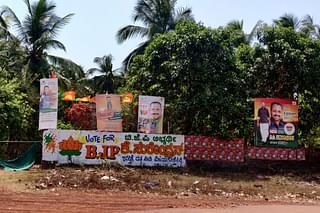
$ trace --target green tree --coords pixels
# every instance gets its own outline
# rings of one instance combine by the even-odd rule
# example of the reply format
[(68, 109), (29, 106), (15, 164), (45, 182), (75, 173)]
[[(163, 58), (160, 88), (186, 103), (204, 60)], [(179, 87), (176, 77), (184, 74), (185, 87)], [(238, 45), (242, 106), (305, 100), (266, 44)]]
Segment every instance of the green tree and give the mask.
[(21, 91), (20, 86), (18, 79), (13, 79), (9, 80), (6, 76), (6, 70), (0, 68), (0, 140), (18, 140), (28, 139), (30, 132), (30, 120), (34, 111), (29, 104), (27, 99), (27, 95)]
[(211, 30), (191, 22), (180, 22), (177, 26), (175, 31), (156, 36), (147, 48), (144, 54), (137, 56), (133, 59), (128, 76), (127, 85), (129, 90), (134, 91), (139, 94), (162, 96), (166, 98), (165, 119), (170, 122), (170, 126), (173, 133), (190, 134), (218, 135), (224, 137), (244, 134), (240, 128), (245, 119), (242, 114), (246, 98), (242, 88), (244, 83), (239, 77), (241, 73), (236, 70), (233, 44), (229, 31), (223, 29)]
[(250, 33), (245, 33), (243, 27), (243, 20), (239, 21), (240, 20), (233, 20), (229, 22), (228, 22), (225, 28), (229, 30), (233, 33), (235, 34), (235, 39), (237, 46), (241, 44), (241, 43), (245, 43), (250, 44), (253, 40), (256, 37), (258, 28), (261, 27), (261, 26), (263, 22), (259, 20), (254, 26), (251, 31)]
[(70, 20), (73, 14), (69, 14), (61, 18), (56, 15), (55, 12), (56, 5), (52, 2), (45, 0), (40, 0), (31, 4), (29, 0), (25, 0), (28, 12), (23, 22), (20, 21), (12, 9), (6, 6), (4, 6), (0, 14), (4, 14), (5, 16), (10, 18), (13, 22), (15, 27), (17, 28), (18, 34), (17, 36), (27, 50), (28, 54), (27, 60), (28, 68), (32, 73), (28, 74), (34, 74), (38, 78), (47, 77), (49, 73), (49, 67), (47, 59), (48, 54), (47, 51), (48, 49), (53, 48), (65, 50), (65, 47), (60, 41), (56, 40), (59, 30), (63, 28)]
[(87, 76), (95, 75), (96, 74), (100, 74), (93, 77), (91, 80), (94, 93), (114, 93), (116, 90), (124, 85), (124, 79), (125, 81), (123, 74), (116, 73), (116, 70), (112, 70), (113, 65), (112, 64), (112, 59), (113, 59), (111, 54), (100, 57), (95, 57), (94, 59), (94, 63), (98, 64), (98, 68), (90, 68), (87, 72)]
[(132, 57), (138, 54), (142, 54), (149, 43), (152, 37), (159, 33), (163, 33), (168, 32), (174, 29), (177, 23), (181, 20), (185, 19), (189, 20), (193, 20), (191, 13), (191, 8), (182, 8), (176, 9), (175, 7), (178, 0), (138, 0), (133, 13), (133, 22), (141, 22), (144, 26), (132, 25), (128, 25), (122, 28), (118, 31), (116, 36), (119, 43), (121, 43), (133, 37), (139, 36), (148, 38), (147, 40), (139, 45), (139, 46), (128, 55), (124, 61), (125, 69), (127, 69)]
[(300, 19), (296, 16), (292, 14), (284, 14), (279, 18), (274, 20), (274, 22), (275, 26), (294, 29), (293, 30), (296, 32), (298, 32), (308, 37), (315, 38), (319, 38), (319, 25), (315, 24), (312, 17), (309, 15), (307, 15), (301, 19)]
[(300, 120), (299, 124), (300, 136), (301, 141), (308, 143), (307, 139), (312, 132), (320, 126), (319, 118), (320, 112), (319, 102), (320, 98), (319, 90), (320, 72), (319, 65), (320, 67), (320, 42), (301, 33), (296, 31), (291, 27), (266, 26), (258, 32), (258, 44), (254, 47), (243, 45), (237, 49), (237, 66), (244, 74), (244, 79), (247, 83), (247, 89), (246, 90), (250, 97), (257, 97), (294, 98), (298, 98), (300, 105), (299, 110)]
[(279, 17), (279, 19), (275, 19), (274, 22), (275, 25), (278, 26), (288, 28), (290, 28), (296, 31), (298, 31), (300, 27), (301, 23), (301, 20), (300, 22), (299, 18), (292, 14), (287, 14), (287, 13)]
[(0, 67), (5, 68), (7, 73), (6, 74), (9, 79), (16, 77), (22, 79), (23, 77), (22, 72), (20, 72), (24, 69), (25, 65), (24, 63), (26, 59), (25, 49), (21, 47), (20, 42), (17, 40), (1, 40), (0, 38)]
[(66, 91), (73, 90), (77, 92), (77, 96), (85, 96), (92, 93), (92, 90), (89, 83), (89, 80), (86, 75), (84, 70), (83, 67), (76, 64), (71, 61), (64, 59), (63, 58), (63, 62), (59, 62), (60, 65), (51, 65), (51, 71), (56, 74), (57, 77), (59, 81), (59, 90), (62, 92)]
[(320, 26), (319, 24), (315, 24), (312, 17), (309, 15), (307, 15), (302, 19), (301, 24), (302, 22), (302, 26), (300, 30), (303, 34), (307, 35), (311, 38), (315, 39), (319, 39), (320, 37)]

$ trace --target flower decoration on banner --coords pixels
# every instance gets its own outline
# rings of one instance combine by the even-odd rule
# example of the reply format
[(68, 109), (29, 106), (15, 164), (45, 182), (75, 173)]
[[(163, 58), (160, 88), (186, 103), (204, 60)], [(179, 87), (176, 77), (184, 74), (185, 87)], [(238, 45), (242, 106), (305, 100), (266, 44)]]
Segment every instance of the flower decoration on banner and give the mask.
[(82, 146), (83, 144), (79, 141), (72, 138), (72, 136), (71, 135), (68, 139), (62, 140), (63, 141), (59, 143), (60, 153), (62, 155), (75, 156), (79, 156), (81, 153)]

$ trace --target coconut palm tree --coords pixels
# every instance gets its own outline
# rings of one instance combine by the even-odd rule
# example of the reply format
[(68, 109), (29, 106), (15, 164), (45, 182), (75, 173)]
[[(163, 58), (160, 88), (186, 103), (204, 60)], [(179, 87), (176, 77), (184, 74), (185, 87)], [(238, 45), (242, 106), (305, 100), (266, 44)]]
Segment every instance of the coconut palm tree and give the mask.
[(0, 13), (0, 40), (5, 39), (3, 40), (7, 40), (9, 39), (11, 34), (10, 33), (8, 30), (8, 24), (5, 17), (4, 18), (4, 13), (6, 12), (2, 11)]
[(253, 40), (257, 33), (258, 28), (260, 27), (263, 22), (260, 20), (258, 21), (252, 29), (250, 33), (246, 34), (243, 30), (243, 20), (239, 21), (240, 20), (233, 20), (228, 23), (227, 22), (226, 28), (238, 33), (242, 36), (244, 37), (244, 42), (248, 44), (250, 44)]
[(319, 25), (314, 23), (313, 19), (310, 15), (306, 15), (301, 21), (301, 23), (300, 32), (301, 32), (306, 35), (312, 38), (316, 39), (320, 37), (319, 30), (320, 30), (320, 26)]
[(128, 66), (132, 57), (136, 55), (144, 52), (144, 50), (149, 43), (151, 39), (155, 34), (160, 33), (164, 33), (170, 31), (174, 29), (178, 21), (183, 20), (181, 19), (193, 20), (191, 13), (191, 8), (182, 8), (176, 9), (175, 7), (178, 0), (138, 0), (133, 13), (133, 23), (141, 22), (143, 26), (135, 25), (128, 25), (122, 28), (118, 31), (116, 36), (119, 43), (121, 43), (131, 38), (139, 36), (143, 38), (147, 38), (146, 42), (143, 42), (127, 56), (123, 62), (126, 71), (128, 68)]
[(301, 22), (300, 22), (299, 18), (292, 14), (287, 14), (287, 13), (281, 16), (280, 17), (280, 18), (273, 21), (276, 26), (284, 27), (287, 28), (291, 28), (296, 31), (298, 31), (300, 27)]
[(313, 20), (313, 18), (309, 15), (307, 15), (301, 19), (292, 14), (285, 14), (275, 21), (274, 19), (274, 24), (277, 26), (283, 27), (290, 28), (297, 32), (301, 33), (309, 37), (314, 38), (318, 38), (319, 36), (319, 25), (316, 25)]
[(56, 5), (52, 2), (45, 0), (40, 0), (31, 4), (29, 0), (24, 0), (28, 10), (28, 12), (22, 23), (12, 9), (6, 6), (3, 7), (0, 14), (10, 17), (13, 23), (16, 28), (18, 33), (17, 37), (21, 42), (27, 50), (28, 54), (27, 61), (29, 74), (32, 74), (36, 76), (36, 78), (48, 76), (49, 71), (49, 67), (48, 60), (55, 57), (49, 57), (47, 50), (51, 48), (66, 50), (65, 46), (61, 42), (56, 40), (59, 30), (63, 28), (70, 20), (73, 14), (69, 14), (61, 18), (56, 15), (55, 12)]
[(243, 29), (243, 20), (233, 20), (229, 22), (228, 22), (226, 26), (228, 28), (232, 30), (238, 31), (242, 31)]
[(114, 91), (114, 77), (112, 69), (113, 65), (112, 64), (112, 56), (111, 54), (100, 57), (95, 57), (93, 61), (98, 65), (98, 68), (90, 68), (87, 72), (87, 76), (89, 76), (95, 74), (101, 74), (103, 75), (94, 76), (92, 80), (95, 85), (95, 91), (98, 93), (106, 93), (104, 92), (113, 93)]

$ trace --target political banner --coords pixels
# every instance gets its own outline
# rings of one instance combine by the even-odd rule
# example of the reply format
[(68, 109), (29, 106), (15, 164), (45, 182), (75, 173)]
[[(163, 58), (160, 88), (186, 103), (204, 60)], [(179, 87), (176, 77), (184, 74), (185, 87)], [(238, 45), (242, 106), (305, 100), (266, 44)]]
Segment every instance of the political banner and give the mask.
[(161, 134), (163, 130), (163, 125), (164, 103), (164, 98), (162, 97), (150, 96), (139, 96), (139, 100), (138, 119), (138, 132), (143, 133), (150, 133)]
[(42, 160), (47, 161), (56, 161), (60, 164), (73, 164), (96, 165), (107, 163), (117, 163), (122, 165), (139, 166), (157, 166), (180, 167), (185, 167), (184, 150), (184, 135), (175, 135), (163, 134), (165, 135), (153, 134), (125, 133), (102, 132), (92, 131), (60, 130), (48, 130), (43, 133), (43, 141)]
[(57, 125), (58, 97), (58, 79), (56, 78), (53, 78), (49, 79), (41, 79), (40, 82), (40, 96), (39, 117), (39, 130), (48, 129), (56, 129)]
[(118, 95), (107, 94), (97, 94), (96, 97), (96, 109), (97, 125), (97, 129), (101, 131), (106, 131), (121, 132), (122, 130), (122, 123), (121, 106), (121, 102), (120, 98), (122, 98)]
[(293, 100), (282, 99), (274, 98), (256, 98), (254, 103), (255, 137), (255, 146), (283, 147), (297, 147), (298, 145), (297, 133), (298, 115), (298, 105), (297, 101)]

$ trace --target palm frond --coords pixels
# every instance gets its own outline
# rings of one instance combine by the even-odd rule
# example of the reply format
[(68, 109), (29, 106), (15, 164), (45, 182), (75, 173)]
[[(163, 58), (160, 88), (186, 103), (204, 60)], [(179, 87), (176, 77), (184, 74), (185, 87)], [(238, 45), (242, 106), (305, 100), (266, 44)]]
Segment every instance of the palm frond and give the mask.
[(103, 73), (100, 69), (96, 68), (91, 68), (87, 70), (86, 75), (87, 76), (93, 75), (95, 73)]
[(118, 43), (122, 43), (126, 40), (130, 38), (137, 37), (135, 36), (141, 35), (139, 36), (143, 37), (147, 35), (149, 31), (148, 28), (143, 27), (139, 26), (132, 25), (128, 25), (122, 28), (118, 31), (116, 36)]
[(63, 67), (73, 67), (75, 69), (79, 70), (83, 70), (83, 68), (79, 65), (72, 61), (72, 60), (64, 58), (57, 56), (51, 55), (47, 55), (48, 60), (53, 64), (56, 65)]
[(4, 6), (3, 9), (5, 15), (9, 16), (12, 20), (14, 24), (14, 27), (17, 29), (18, 33), (18, 37), (21, 41), (26, 42), (28, 41), (28, 36), (25, 30), (20, 21), (16, 15), (10, 7)]
[(274, 23), (278, 26), (289, 28), (293, 28), (291, 29), (296, 30), (299, 28), (300, 24), (300, 22), (298, 18), (292, 14), (287, 14), (287, 13), (283, 15), (279, 18), (280, 19), (274, 20)]
[(5, 11), (1, 11), (0, 14), (0, 39), (3, 38), (7, 40), (15, 40), (17, 39), (13, 34), (12, 35), (8, 29), (9, 27), (5, 17), (4, 18)]
[(47, 32), (43, 34), (42, 35), (42, 36), (33, 43), (33, 48), (39, 50), (43, 50), (52, 48), (57, 49), (61, 49), (65, 51), (66, 51), (66, 49), (64, 45), (61, 42), (50, 38), (50, 34)]
[(254, 38), (257, 34), (257, 32), (260, 26), (261, 26), (263, 22), (264, 21), (261, 20), (257, 21), (257, 22), (252, 29), (250, 33), (246, 35), (246, 39), (249, 44)]
[[(143, 26), (129, 25), (122, 28), (118, 31), (116, 37), (119, 44), (130, 38), (132, 38), (137, 36), (146, 37), (150, 40), (152, 37), (158, 33), (164, 33), (173, 30), (178, 22), (182, 19), (186, 19), (194, 21), (191, 8), (181, 8), (176, 10), (175, 7), (178, 0), (138, 0), (134, 8), (133, 15), (132, 17), (134, 22), (138, 21), (142, 22)], [(145, 42), (147, 43), (143, 43), (126, 57), (123, 62), (125, 72), (127, 72), (132, 57), (143, 52), (145, 48), (149, 41)]]
[(7, 22), (3, 16), (5, 13), (5, 11), (1, 11), (0, 14), (0, 27), (2, 27), (2, 28), (7, 30), (8, 28), (8, 26)]
[(57, 49), (61, 49), (65, 51), (66, 51), (66, 48), (65, 47), (60, 41), (56, 40), (49, 40), (45, 43), (46, 49), (52, 48)]
[(74, 17), (74, 13), (70, 13), (72, 14), (69, 14), (63, 17), (64, 18), (60, 18), (58, 17), (55, 21), (52, 26), (50, 30), (49, 28), (49, 32), (55, 37), (60, 29), (62, 29), (65, 25), (69, 23), (72, 17), (73, 15)]
[(306, 15), (301, 21), (301, 23), (299, 31), (308, 36), (311, 36), (312, 37), (315, 32), (316, 28), (315, 27), (315, 23), (314, 25), (313, 19), (310, 15)]
[(95, 72), (101, 73), (105, 75), (112, 73), (112, 66), (113, 68), (112, 62), (113, 58), (111, 54), (107, 55), (102, 56), (104, 57), (95, 57), (93, 61), (100, 67), (98, 68), (92, 68), (87, 71), (88, 75), (92, 75)]
[(30, 2), (29, 0), (24, 0), (25, 5), (26, 4), (28, 11), (31, 16), (33, 15), (33, 13)]
[(137, 48), (130, 52), (130, 54), (124, 59), (122, 63), (124, 67), (124, 71), (126, 74), (129, 70), (129, 66), (134, 56), (141, 54), (143, 54), (143, 53), (145, 49), (148, 45), (150, 42), (151, 41), (148, 41), (141, 43)]
[(226, 27), (232, 30), (239, 31), (243, 31), (243, 20), (234, 20), (230, 21), (229, 23), (227, 23)]
[(102, 63), (102, 58), (100, 57), (95, 57), (93, 61), (95, 63), (99, 65), (100, 66), (103, 62)]
[(133, 20), (134, 22), (139, 21), (143, 22), (146, 25), (148, 25), (152, 23), (155, 23), (154, 17), (156, 16), (155, 12), (153, 8), (155, 3), (151, 1), (146, 2), (145, 0), (139, 0), (137, 3), (137, 4), (134, 9), (133, 18)]
[(191, 21), (194, 21), (194, 18), (192, 14), (192, 10), (191, 8), (187, 8), (181, 7), (183, 8), (179, 8), (173, 13), (175, 13), (174, 18), (175, 22), (177, 22), (183, 19)]

